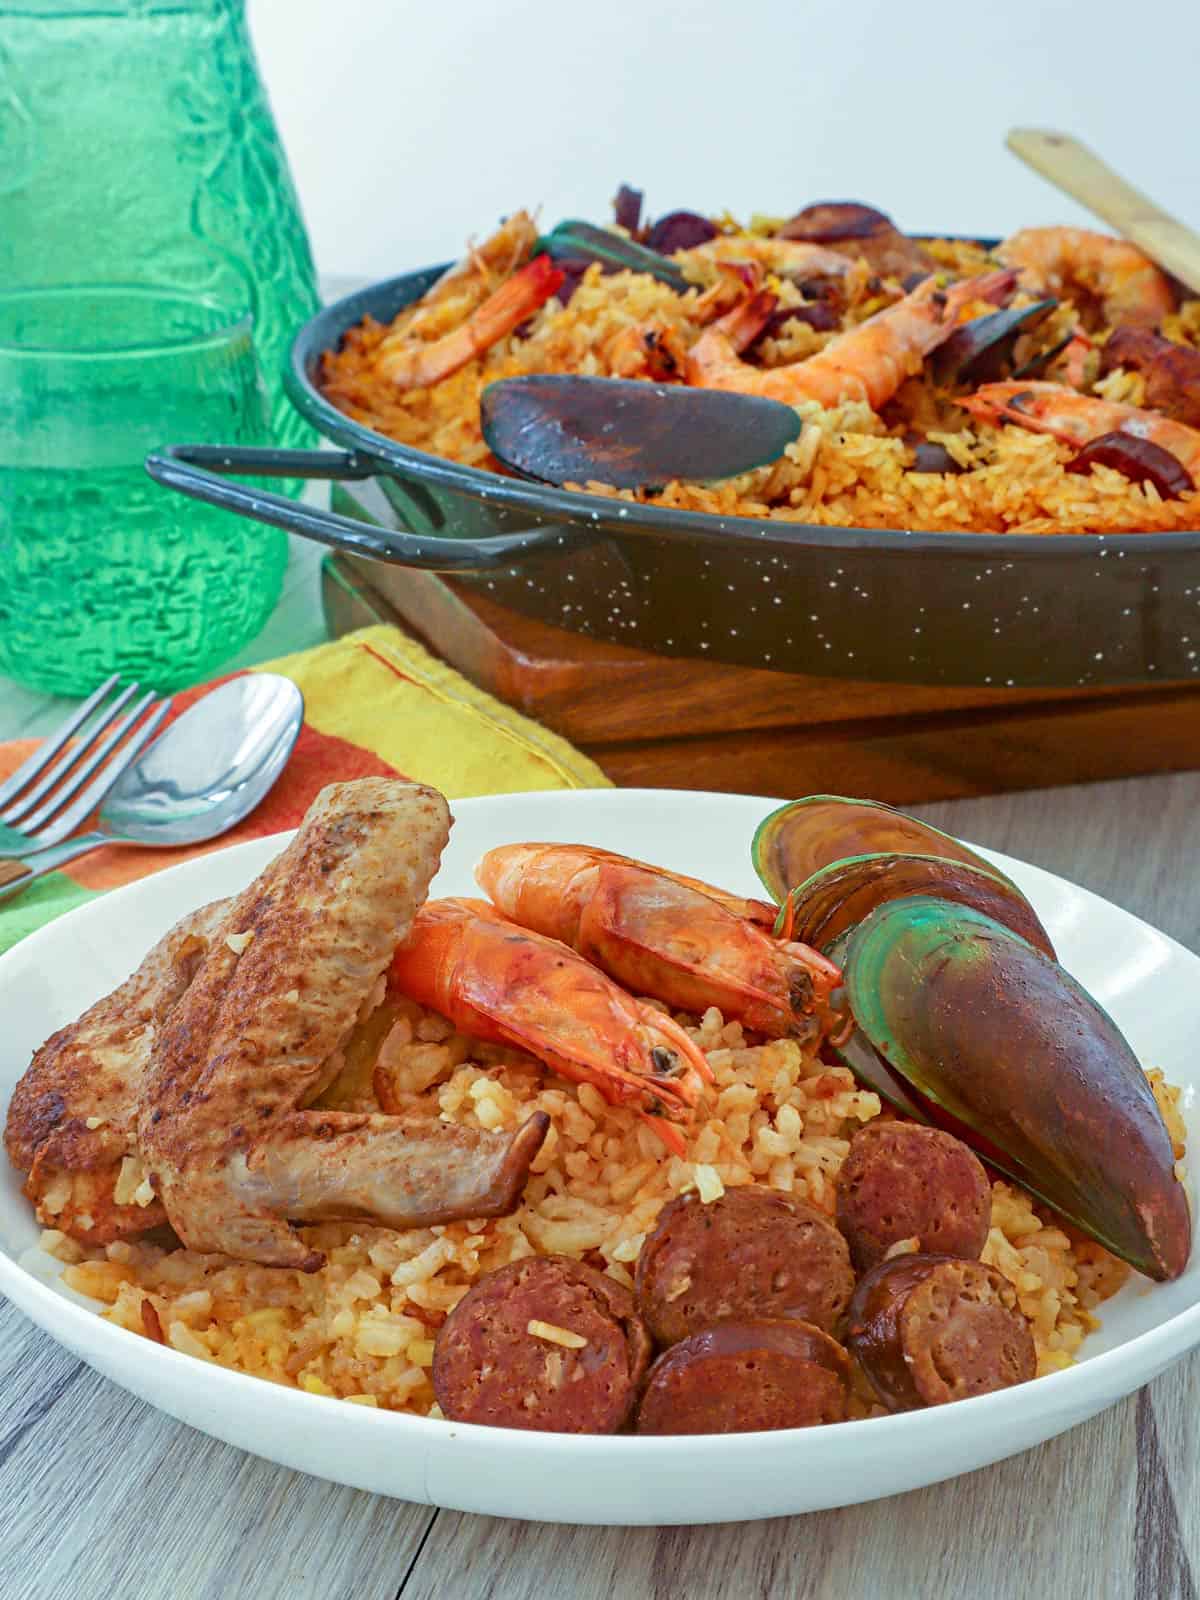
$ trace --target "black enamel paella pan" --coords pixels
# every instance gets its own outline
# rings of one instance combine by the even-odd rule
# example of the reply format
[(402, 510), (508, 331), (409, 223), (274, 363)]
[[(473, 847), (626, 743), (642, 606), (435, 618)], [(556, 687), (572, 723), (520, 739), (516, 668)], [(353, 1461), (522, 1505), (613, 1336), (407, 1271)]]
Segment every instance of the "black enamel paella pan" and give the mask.
[[(299, 329), (284, 377), (292, 403), (340, 451), (277, 451), (174, 445), (151, 456), (146, 467), (158, 482), (232, 511), (380, 561), (455, 575), (516, 610), (582, 633), (668, 654), (821, 675), (910, 682), (1016, 686), (1141, 683), (1186, 678), (1200, 672), (1200, 532), (1035, 536), (836, 528), (734, 518), (617, 501), (522, 481), (438, 458), (392, 441), (338, 412), (316, 388), (320, 357), (368, 314), (386, 325), (446, 270), (440, 265), (374, 285), (329, 306)], [(337, 480), (333, 513), (266, 493), (227, 474), (299, 476)]]

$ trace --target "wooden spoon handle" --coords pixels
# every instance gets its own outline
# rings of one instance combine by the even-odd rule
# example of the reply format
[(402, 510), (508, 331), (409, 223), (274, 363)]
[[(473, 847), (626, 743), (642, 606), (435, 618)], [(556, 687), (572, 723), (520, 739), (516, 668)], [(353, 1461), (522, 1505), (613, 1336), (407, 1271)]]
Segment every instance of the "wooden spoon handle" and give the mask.
[(1012, 129), (1005, 140), (1010, 149), (1044, 177), (1104, 219), (1189, 288), (1200, 294), (1200, 237), (1118, 176), (1085, 145), (1067, 134), (1047, 130)]

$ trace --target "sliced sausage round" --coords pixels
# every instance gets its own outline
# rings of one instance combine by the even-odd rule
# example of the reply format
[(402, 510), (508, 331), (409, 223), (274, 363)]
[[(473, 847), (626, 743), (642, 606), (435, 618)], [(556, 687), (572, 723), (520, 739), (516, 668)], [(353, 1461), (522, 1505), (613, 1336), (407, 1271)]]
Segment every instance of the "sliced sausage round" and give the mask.
[(1034, 1378), (1037, 1358), (1029, 1325), (1019, 1308), (1015, 1290), (997, 1269), (979, 1262), (932, 1255), (907, 1255), (880, 1264), (862, 1277), (851, 1303), (846, 1342), (885, 1405), (894, 1410), (907, 1410), (985, 1394)]
[(856, 1269), (862, 1273), (883, 1259), (891, 1245), (916, 1237), (918, 1251), (977, 1259), (986, 1244), (991, 1214), (991, 1186), (981, 1162), (965, 1144), (943, 1130), (900, 1121), (871, 1121), (855, 1133), (836, 1181), (836, 1217)]
[(628, 1290), (602, 1273), (567, 1256), (528, 1257), (486, 1274), (458, 1303), (436, 1336), (432, 1376), (436, 1398), (446, 1418), (487, 1425), (570, 1433), (613, 1433), (624, 1423), (633, 1406), (650, 1358), (650, 1339)]
[(755, 1184), (727, 1190), (718, 1200), (704, 1203), (692, 1192), (668, 1203), (642, 1249), (637, 1266), (636, 1291), (641, 1313), (659, 1345), (670, 1345), (721, 1320), (794, 1317), (829, 1332), (835, 1328), (853, 1292), (854, 1280), (846, 1244), (833, 1224), (814, 1208), (789, 1196)]
[(760, 1319), (749, 1321), (727, 1321), (694, 1334), (671, 1346), (652, 1366), (638, 1410), (635, 1431), (646, 1434), (732, 1433), (811, 1426), (845, 1420), (850, 1364), (843, 1348), (815, 1325), (791, 1319)]

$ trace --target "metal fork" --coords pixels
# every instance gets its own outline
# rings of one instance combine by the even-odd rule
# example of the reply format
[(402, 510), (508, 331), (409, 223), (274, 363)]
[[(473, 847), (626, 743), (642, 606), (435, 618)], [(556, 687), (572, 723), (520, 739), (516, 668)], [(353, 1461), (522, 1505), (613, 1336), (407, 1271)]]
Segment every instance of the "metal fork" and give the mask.
[[(29, 855), (63, 841), (85, 821), (158, 728), (171, 706), (170, 700), (159, 701), (151, 690), (125, 711), (141, 685), (132, 683), (108, 700), (119, 679), (115, 674), (84, 700), (48, 740), (0, 786), (0, 859)], [(111, 762), (108, 758), (148, 710), (150, 714)], [(64, 746), (82, 729), (78, 742), (64, 751)]]

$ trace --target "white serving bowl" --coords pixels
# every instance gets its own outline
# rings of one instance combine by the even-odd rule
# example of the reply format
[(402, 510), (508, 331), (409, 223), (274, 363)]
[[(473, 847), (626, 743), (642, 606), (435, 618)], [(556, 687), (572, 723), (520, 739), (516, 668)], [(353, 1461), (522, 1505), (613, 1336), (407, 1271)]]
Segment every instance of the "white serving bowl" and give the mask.
[[(613, 1524), (692, 1524), (760, 1518), (850, 1504), (926, 1485), (1007, 1457), (1074, 1426), (1149, 1381), (1200, 1342), (1200, 1259), (1171, 1285), (1135, 1278), (1102, 1309), (1103, 1324), (1073, 1368), (1010, 1390), (927, 1411), (804, 1430), (681, 1438), (586, 1437), (482, 1428), (397, 1415), (314, 1396), (223, 1369), (140, 1338), (99, 1318), (89, 1303), (53, 1285), (61, 1266), (36, 1248), (40, 1231), (14, 1171), (5, 1165), (0, 1183), (0, 1291), (63, 1345), (123, 1387), (204, 1432), (291, 1467), (363, 1489), (455, 1509), (541, 1520)], [(231, 847), (120, 889), (38, 931), (0, 959), (0, 1103), (6, 1101), (35, 1047), (125, 977), (178, 916), (207, 900), (240, 890), (288, 841), (285, 835)], [(587, 841), (751, 893), (760, 893), (747, 853), (755, 826), (776, 802), (749, 797), (662, 791), (606, 790), (502, 796), (456, 802), (456, 826), (433, 892), (476, 893), (471, 867), (486, 848), (523, 840)], [(1118, 1021), (1139, 1056), (1181, 1086), (1190, 1139), (1196, 1139), (1200, 1065), (1194, 1043), (1200, 1000), (1200, 960), (1140, 920), (1067, 881), (1008, 857), (989, 853), (1031, 898), (1066, 965)]]

